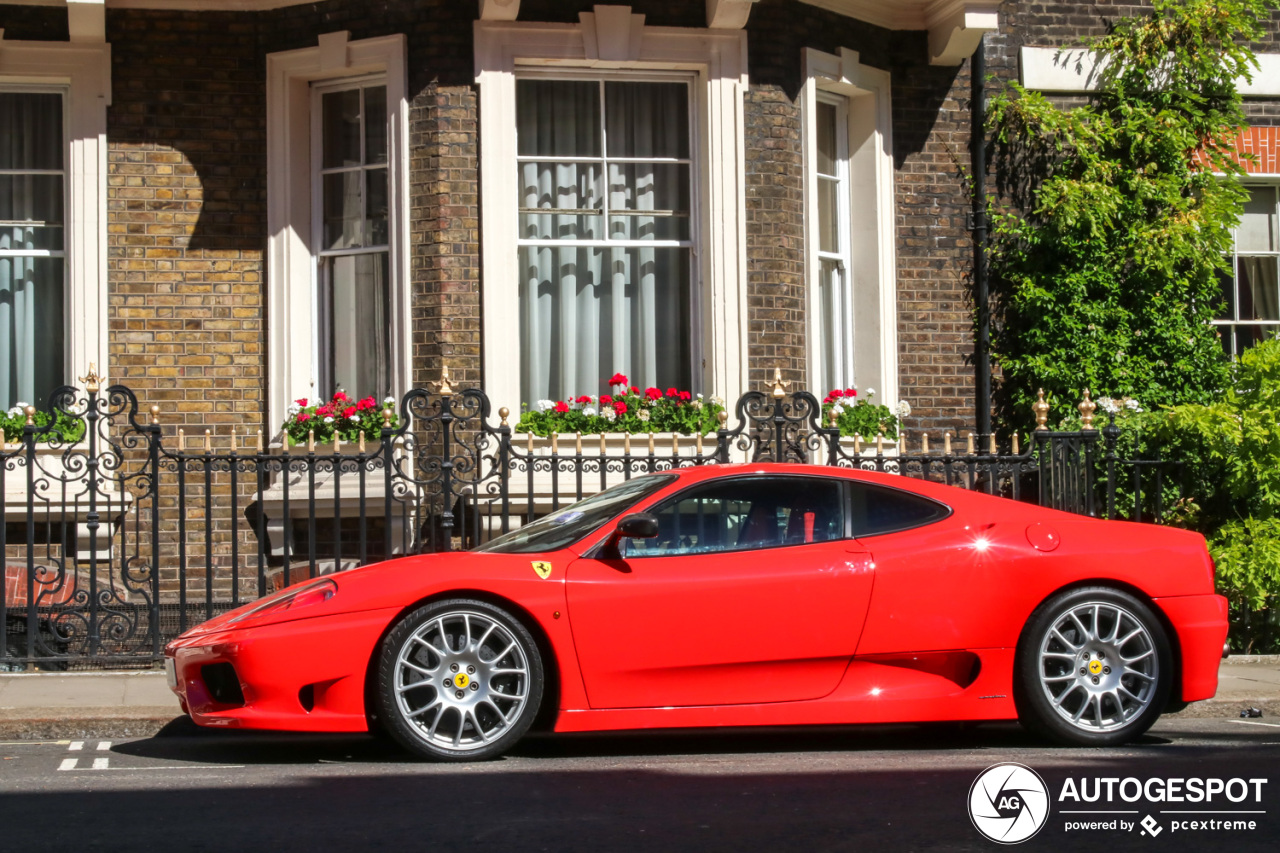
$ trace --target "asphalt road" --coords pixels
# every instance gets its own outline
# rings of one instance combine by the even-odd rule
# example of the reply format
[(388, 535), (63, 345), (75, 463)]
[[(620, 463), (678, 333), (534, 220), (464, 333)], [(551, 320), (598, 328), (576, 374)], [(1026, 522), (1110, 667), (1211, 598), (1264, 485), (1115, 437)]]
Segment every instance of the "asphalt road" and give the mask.
[[(1012, 725), (847, 728), (536, 737), (503, 759), (478, 765), (417, 764), (389, 745), (366, 737), (324, 737), (201, 731), (180, 719), (156, 737), (142, 740), (14, 742), (0, 744), (0, 833), (5, 851), (48, 850), (349, 851), (811, 851), (1000, 850), (976, 831), (968, 813), (969, 791), (979, 773), (996, 762), (1022, 762), (1042, 775), (1054, 803), (1040, 833), (1018, 847), (1029, 850), (1275, 850), (1280, 839), (1280, 722), (1165, 718), (1142, 742), (1124, 748), (1079, 750), (1047, 747)], [(1257, 802), (1232, 803), (1220, 795), (1210, 804), (1057, 802), (1067, 777), (1268, 779)], [(1067, 821), (1139, 821), (1150, 814), (1159, 826), (1154, 837), (1141, 828), (1066, 829)], [(1174, 829), (1173, 820), (1253, 819), (1253, 830)], [(1124, 816), (1063, 814), (1065, 808), (1123, 810)], [(1258, 814), (1180, 815), (1165, 812), (1208, 809)]]

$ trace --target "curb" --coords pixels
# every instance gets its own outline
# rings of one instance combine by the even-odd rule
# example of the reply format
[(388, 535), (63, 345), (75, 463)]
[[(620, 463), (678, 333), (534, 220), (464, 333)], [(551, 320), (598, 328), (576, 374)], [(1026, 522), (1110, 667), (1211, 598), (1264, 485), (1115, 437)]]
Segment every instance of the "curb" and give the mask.
[(1257, 709), (1262, 711), (1263, 715), (1260, 721), (1275, 722), (1280, 723), (1280, 700), (1273, 696), (1265, 698), (1254, 698), (1212, 699), (1194, 702), (1182, 711), (1164, 716), (1185, 719), (1203, 719), (1212, 718), (1241, 719), (1240, 712), (1246, 709)]
[(170, 724), (187, 717), (169, 708), (136, 708), (124, 713), (118, 708), (77, 708), (69, 715), (66, 708), (22, 709), (21, 716), (0, 712), (0, 739), (20, 741), (101, 738), (140, 738), (153, 737)]

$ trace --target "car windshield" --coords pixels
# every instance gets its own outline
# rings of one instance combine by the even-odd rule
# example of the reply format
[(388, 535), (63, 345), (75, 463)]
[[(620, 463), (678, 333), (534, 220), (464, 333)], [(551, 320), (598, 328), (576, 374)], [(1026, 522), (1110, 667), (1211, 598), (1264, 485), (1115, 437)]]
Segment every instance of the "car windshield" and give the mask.
[(565, 547), (584, 537), (631, 505), (665, 487), (676, 478), (672, 475), (649, 475), (639, 477), (611, 487), (599, 493), (514, 530), (474, 549), (481, 552), (504, 553), (531, 553), (551, 551)]

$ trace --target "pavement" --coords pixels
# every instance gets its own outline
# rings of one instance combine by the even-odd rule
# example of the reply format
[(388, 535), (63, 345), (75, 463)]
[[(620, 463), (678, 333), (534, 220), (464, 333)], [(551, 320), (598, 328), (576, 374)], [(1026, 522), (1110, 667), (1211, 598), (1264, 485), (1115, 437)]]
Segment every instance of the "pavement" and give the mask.
[[(0, 673), (0, 739), (29, 740), (98, 737), (107, 738), (150, 737), (183, 715), (176, 698), (167, 686), (163, 672)], [(1280, 722), (1280, 655), (1239, 655), (1222, 661), (1218, 692), (1214, 699), (1194, 703), (1174, 716), (1193, 719), (1239, 718), (1243, 709), (1260, 709), (1264, 719)]]

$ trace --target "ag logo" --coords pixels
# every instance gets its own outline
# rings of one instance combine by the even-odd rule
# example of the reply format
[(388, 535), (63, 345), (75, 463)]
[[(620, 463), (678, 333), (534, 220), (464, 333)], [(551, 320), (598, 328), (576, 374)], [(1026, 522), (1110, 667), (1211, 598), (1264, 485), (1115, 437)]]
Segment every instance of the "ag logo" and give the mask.
[(1024, 765), (1013, 763), (1002, 763), (991, 766), (980, 774), (971, 786), (968, 805), (971, 819), (976, 829), (987, 838), (1000, 844), (1016, 844), (1033, 837), (1046, 823), (1049, 811), (1049, 796), (1044, 782), (1037, 773)]
[(547, 579), (551, 574), (553, 568), (551, 562), (539, 561), (531, 561), (532, 567), (536, 574), (543, 579)]

